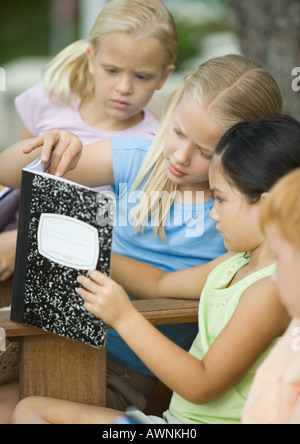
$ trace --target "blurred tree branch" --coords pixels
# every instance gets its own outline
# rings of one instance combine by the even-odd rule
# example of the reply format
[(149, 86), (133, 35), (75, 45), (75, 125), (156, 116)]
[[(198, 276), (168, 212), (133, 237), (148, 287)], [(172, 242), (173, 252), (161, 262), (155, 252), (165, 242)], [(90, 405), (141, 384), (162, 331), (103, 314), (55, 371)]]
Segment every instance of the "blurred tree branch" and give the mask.
[(283, 94), (285, 102), (285, 112), (292, 115), (300, 120), (300, 92), (293, 91), (292, 86), (293, 77), (291, 72), (295, 67), (300, 66), (300, 0), (228, 0), (234, 13), (234, 27), (240, 40), (241, 45), (244, 55), (251, 57), (258, 62), (266, 69), (272, 73), (279, 85)]

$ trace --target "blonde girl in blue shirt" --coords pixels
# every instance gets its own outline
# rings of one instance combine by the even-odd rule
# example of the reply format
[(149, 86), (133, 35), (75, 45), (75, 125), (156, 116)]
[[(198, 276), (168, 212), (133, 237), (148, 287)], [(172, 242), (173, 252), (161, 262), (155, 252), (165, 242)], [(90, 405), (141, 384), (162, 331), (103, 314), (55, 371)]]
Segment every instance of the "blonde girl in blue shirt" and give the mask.
[[(158, 332), (131, 304), (124, 289), (111, 279), (97, 271), (89, 271), (89, 277), (80, 276), (78, 292), (85, 301), (85, 308), (117, 329), (127, 343), (161, 379), (175, 392), (168, 411), (164, 414), (164, 418), (147, 417), (140, 412), (129, 413), (129, 417), (135, 421), (150, 424), (239, 424), (243, 408), (256, 370), (289, 324), (290, 318), (279, 297), (275, 283), (270, 278), (276, 267), (275, 261), (260, 225), (260, 212), (262, 204), (267, 201), (271, 189), (279, 179), (300, 166), (300, 122), (288, 116), (276, 116), (250, 123), (237, 124), (224, 135), (217, 146), (210, 168), (210, 185), (215, 198), (215, 204), (211, 214), (223, 236), (226, 246), (231, 252), (205, 265), (168, 274), (154, 267), (123, 257), (114, 256), (113, 274), (129, 293), (154, 298), (162, 297), (200, 299), (199, 312), (199, 332), (189, 353), (183, 350)], [(17, 408), (13, 419), (14, 423), (86, 423), (105, 424), (113, 422), (122, 412), (103, 408), (44, 398), (29, 398), (22, 401)]]
[[(77, 139), (68, 133), (56, 131), (36, 139), (31, 143), (19, 143), (0, 156), (0, 181), (15, 188), (19, 185), (21, 168), (39, 155), (46, 161), (55, 145), (50, 173), (63, 175), (68, 167), (77, 167), (66, 177), (91, 187), (109, 183), (115, 186), (117, 201), (122, 197), (118, 192), (120, 183), (128, 183), (134, 192), (140, 192), (143, 197), (138, 205), (131, 205), (130, 218), (126, 213), (127, 223), (114, 227), (114, 251), (145, 262), (167, 271), (174, 271), (206, 263), (223, 254), (225, 250), (223, 241), (209, 217), (213, 204), (209, 189), (208, 172), (214, 149), (219, 139), (230, 126), (243, 120), (254, 120), (262, 116), (282, 112), (282, 98), (278, 87), (272, 76), (254, 62), (243, 56), (229, 55), (209, 60), (200, 66), (198, 70), (185, 78), (170, 97), (161, 127), (156, 139), (150, 147), (149, 142), (142, 139), (114, 139), (90, 145), (82, 151)], [(108, 341), (110, 358), (129, 373), (143, 380), (142, 386), (151, 386), (155, 380), (149, 371), (124, 343), (115, 331), (110, 331)], [(197, 325), (159, 327), (169, 338), (187, 350), (196, 335)], [(192, 219), (183, 218), (181, 225), (176, 225), (169, 216), (177, 211), (192, 213), (193, 206), (199, 213), (199, 218), (205, 216), (204, 230), (197, 237), (188, 236)], [(142, 409), (148, 396), (146, 391), (135, 401)], [(163, 193), (170, 197), (162, 209), (160, 197)], [(32, 149), (44, 143), (44, 147), (28, 154)], [(27, 146), (26, 156), (20, 150)]]
[[(178, 51), (177, 31), (173, 18), (162, 0), (113, 0), (106, 5), (97, 18), (88, 38), (74, 42), (59, 53), (45, 69), (42, 81), (27, 90), (17, 97), (15, 101), (16, 108), (24, 125), (22, 139), (32, 138), (54, 129), (62, 129), (70, 131), (79, 137), (84, 145), (107, 139), (114, 136), (123, 137), (141, 136), (153, 140), (159, 125), (157, 118), (146, 108), (156, 90), (160, 90), (174, 70), (174, 64)], [(17, 231), (12, 229), (4, 233), (0, 233), (0, 282), (7, 280), (13, 274)]]

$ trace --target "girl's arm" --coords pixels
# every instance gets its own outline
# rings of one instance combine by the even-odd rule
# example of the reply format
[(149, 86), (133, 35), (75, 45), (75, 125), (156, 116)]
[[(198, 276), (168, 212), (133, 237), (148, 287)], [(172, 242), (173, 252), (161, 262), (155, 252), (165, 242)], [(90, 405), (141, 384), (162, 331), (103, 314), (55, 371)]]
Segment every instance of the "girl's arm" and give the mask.
[(31, 134), (29, 130), (25, 127), (24, 127), (22, 132), (21, 139), (19, 140), (24, 140), (34, 138), (34, 135)]
[(160, 299), (164, 298), (183, 299), (199, 299), (203, 288), (210, 273), (215, 267), (229, 258), (233, 253), (228, 253), (206, 264), (199, 266), (170, 273), (140, 261), (113, 253), (112, 256), (111, 277), (123, 287), (129, 295), (136, 299)]
[(71, 171), (64, 175), (65, 178), (89, 187), (95, 187), (109, 185), (114, 185), (114, 180), (113, 161), (111, 141), (108, 139), (85, 146), (83, 148), (80, 159), (76, 167)]
[[(15, 257), (17, 237), (17, 230), (13, 230), (11, 231), (7, 231), (0, 234), (0, 282), (4, 282), (12, 276), (14, 269), (15, 261)], [(22, 133), (21, 140), (24, 140), (33, 137), (25, 127)], [(2, 187), (0, 184), (0, 192)]]
[(214, 342), (201, 362), (197, 359), (173, 343), (152, 326), (133, 306), (121, 286), (97, 271), (89, 272), (90, 279), (82, 276), (78, 278), (79, 283), (84, 287), (77, 290), (85, 301), (85, 308), (115, 328), (128, 345), (152, 371), (160, 379), (174, 391), (187, 400), (196, 404), (202, 404), (207, 403), (219, 397), (242, 378), (275, 338), (283, 334), (290, 321), (289, 317), (279, 301), (274, 284), (268, 279), (257, 282), (244, 293), (237, 309), (229, 323)]
[(49, 170), (51, 174), (62, 172), (63, 173), (69, 169), (75, 167), (80, 157), (82, 148), (82, 144), (78, 138), (74, 135), (65, 131), (53, 131), (31, 139), (22, 140), (4, 151), (0, 156), (0, 183), (11, 188), (20, 188), (21, 184), (22, 169), (40, 156), (43, 162), (47, 163), (52, 152), (52, 164)]
[[(113, 174), (111, 144), (109, 140), (95, 143), (87, 146), (82, 149), (82, 144), (78, 137), (66, 131), (56, 130), (32, 139), (22, 141), (5, 150), (0, 156), (0, 183), (11, 188), (20, 188), (21, 184), (22, 169), (34, 160), (39, 157), (46, 163), (49, 161), (51, 154), (51, 165), (48, 171), (51, 174), (56, 174), (67, 178), (75, 182), (88, 186), (112, 185), (114, 181)], [(68, 172), (76, 167), (76, 171), (72, 172)]]

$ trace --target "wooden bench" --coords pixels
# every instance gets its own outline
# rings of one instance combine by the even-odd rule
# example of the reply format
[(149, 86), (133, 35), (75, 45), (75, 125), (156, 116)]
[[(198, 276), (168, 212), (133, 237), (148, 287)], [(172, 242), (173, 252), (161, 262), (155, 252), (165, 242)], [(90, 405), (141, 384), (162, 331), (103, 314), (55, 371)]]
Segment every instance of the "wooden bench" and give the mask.
[[(17, 340), (20, 344), (20, 399), (32, 395), (58, 398), (95, 405), (105, 406), (106, 402), (106, 349), (96, 349), (83, 344), (60, 337), (43, 331), (10, 321), (2, 321), (0, 325), (6, 332), (6, 337), (10, 340)], [(198, 316), (198, 301), (163, 299), (165, 300), (143, 300), (134, 302), (135, 307), (154, 325), (197, 322)], [(11, 286), (11, 281), (5, 284), (0, 284), (0, 302), (2, 306), (10, 304)]]

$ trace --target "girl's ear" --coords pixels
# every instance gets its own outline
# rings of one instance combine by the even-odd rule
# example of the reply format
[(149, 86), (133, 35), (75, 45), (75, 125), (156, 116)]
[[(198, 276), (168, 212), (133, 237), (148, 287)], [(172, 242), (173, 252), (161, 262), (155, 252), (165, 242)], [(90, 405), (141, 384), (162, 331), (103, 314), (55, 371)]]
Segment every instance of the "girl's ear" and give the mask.
[(95, 52), (93, 47), (91, 46), (89, 46), (86, 51), (88, 62), (88, 68), (90, 75), (94, 75), (95, 71)]
[(158, 90), (162, 89), (164, 85), (170, 76), (170, 75), (174, 73), (175, 69), (175, 65), (170, 65), (165, 71), (164, 75), (162, 76), (161, 80), (156, 89), (157, 90)]
[(263, 204), (265, 203), (266, 199), (268, 199), (269, 193), (270, 192), (266, 192), (262, 194), (260, 199), (260, 203)]

